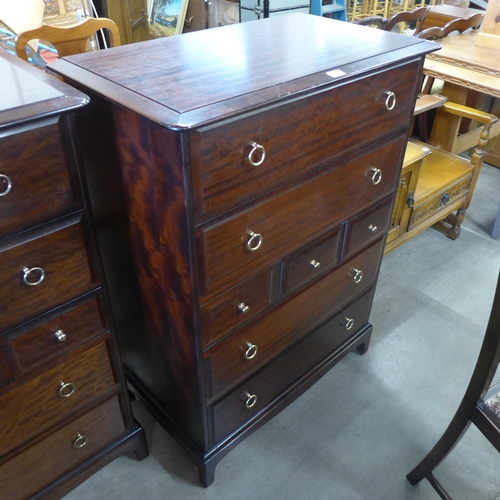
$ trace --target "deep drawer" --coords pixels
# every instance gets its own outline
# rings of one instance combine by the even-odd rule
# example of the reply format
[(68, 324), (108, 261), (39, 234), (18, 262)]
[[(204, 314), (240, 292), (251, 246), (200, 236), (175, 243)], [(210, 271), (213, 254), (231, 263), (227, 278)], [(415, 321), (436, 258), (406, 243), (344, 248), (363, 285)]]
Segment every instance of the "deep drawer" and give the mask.
[[(223, 219), (207, 223), (197, 228), (197, 247), (199, 259), (200, 294), (203, 302), (269, 266), (333, 229), (354, 213), (359, 212), (396, 191), (397, 174), (404, 150), (405, 135), (403, 134), (375, 146), (368, 152), (353, 156), (348, 162), (335, 165), (305, 183), (285, 191), (273, 197)], [(380, 181), (378, 175), (371, 169), (380, 169), (382, 176)]]
[[(323, 322), (340, 307), (373, 283), (377, 276), (383, 245), (380, 241), (315, 284), (270, 313), (248, 324), (205, 351), (205, 357), (207, 380), (207, 398), (216, 397), (233, 386), (272, 359), (285, 349), (306, 335)], [(256, 346), (249, 352), (257, 354), (250, 358), (247, 354), (250, 346)]]
[[(38, 314), (70, 300), (95, 287), (90, 272), (84, 242), (79, 224), (74, 224), (65, 228), (6, 250), (0, 253), (0, 289), (2, 293), (2, 300), (0, 304), (0, 329), (13, 326)], [(41, 281), (42, 274), (36, 268), (43, 269), (44, 277)], [(37, 285), (28, 285), (27, 282), (35, 283), (41, 280)]]
[(360, 214), (348, 223), (346, 241), (345, 258), (368, 244), (378, 238), (389, 229), (393, 197), (390, 198)]
[(281, 284), (281, 295), (284, 296), (320, 275), (325, 273), (332, 267), (339, 262), (343, 231), (343, 225), (339, 227), (291, 255), (285, 258), (283, 262), (283, 270)]
[(103, 342), (71, 359), (62, 358), (62, 363), (47, 371), (39, 373), (32, 379), (8, 392), (9, 386), (5, 387), (0, 399), (0, 457), (61, 421), (116, 386), (108, 355), (106, 344)]
[(0, 237), (5, 235), (50, 219), (83, 205), (81, 199), (76, 200), (72, 190), (64, 151), (64, 147), (58, 122), (30, 129), (0, 138), (0, 198)]
[[(25, 500), (91, 457), (122, 434), (125, 429), (118, 398), (115, 397), (81, 417), (9, 461), (0, 466), (0, 481), (3, 498), (21, 500)], [(85, 442), (84, 447), (75, 447)]]
[(0, 342), (9, 359), (12, 370), (18, 377), (27, 372), (81, 345), (92, 338), (108, 330), (102, 324), (96, 297), (77, 307), (22, 334), (11, 333), (0, 338)]
[[(281, 185), (290, 180), (331, 162), (406, 127), (411, 117), (416, 74), (419, 68), (419, 63), (412, 63), (301, 99), (219, 126), (194, 131), (191, 138), (195, 208), (199, 222), (252, 199)], [(266, 155), (262, 165), (252, 166), (248, 160), (252, 149), (251, 141), (265, 148)], [(395, 92), (396, 104), (392, 111), (386, 110), (387, 91)], [(261, 158), (257, 149), (252, 156), (255, 163)]]
[(201, 314), (203, 347), (207, 347), (227, 333), (249, 321), (268, 307), (277, 295), (277, 286), (279, 275), (277, 265), (256, 275), (234, 288), (205, 304), (201, 308)]
[[(217, 442), (252, 417), (277, 397), (292, 384), (338, 348), (361, 329), (367, 322), (373, 293), (370, 291), (357, 300), (312, 334), (278, 358), (267, 367), (230, 394), (220, 402), (214, 406), (214, 417), (215, 441)], [(250, 409), (245, 405), (249, 396), (255, 397), (249, 404), (256, 398), (255, 404)], [(345, 328), (349, 321), (350, 329)]]

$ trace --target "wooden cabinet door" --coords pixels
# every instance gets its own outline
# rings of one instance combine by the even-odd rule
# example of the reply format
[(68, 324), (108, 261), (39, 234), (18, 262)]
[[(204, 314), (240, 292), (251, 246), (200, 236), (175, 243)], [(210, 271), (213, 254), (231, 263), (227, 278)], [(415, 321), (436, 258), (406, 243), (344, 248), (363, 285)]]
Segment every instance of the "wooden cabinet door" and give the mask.
[(121, 40), (122, 44), (133, 43), (150, 39), (147, 18), (147, 5), (146, 0), (102, 0), (102, 5), (103, 15), (110, 18), (117, 24), (120, 31)]

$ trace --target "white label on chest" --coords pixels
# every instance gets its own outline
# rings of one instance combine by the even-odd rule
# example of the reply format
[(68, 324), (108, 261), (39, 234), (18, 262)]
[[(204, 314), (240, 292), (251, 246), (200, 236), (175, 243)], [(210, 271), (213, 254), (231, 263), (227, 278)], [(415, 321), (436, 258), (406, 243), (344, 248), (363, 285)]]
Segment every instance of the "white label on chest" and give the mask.
[(346, 73), (343, 71), (339, 69), (334, 69), (336, 70), (333, 70), (326, 72), (327, 75), (333, 78), (344, 76)]

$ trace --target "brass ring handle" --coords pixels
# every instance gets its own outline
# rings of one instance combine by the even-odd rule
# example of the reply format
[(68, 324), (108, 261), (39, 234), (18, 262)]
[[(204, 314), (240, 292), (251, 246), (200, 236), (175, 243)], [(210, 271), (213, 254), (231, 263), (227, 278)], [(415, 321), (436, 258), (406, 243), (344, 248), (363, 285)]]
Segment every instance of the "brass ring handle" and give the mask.
[(371, 180), (373, 185), (377, 185), (381, 182), (382, 178), (382, 172), (380, 169), (373, 167), (371, 168), (372, 176)]
[[(265, 148), (261, 145), (250, 140), (250, 145), (252, 148), (248, 156), (248, 160), (251, 166), (256, 167), (262, 165), (266, 157), (266, 153)], [(256, 158), (254, 160), (254, 154), (256, 154)], [(260, 159), (256, 159), (259, 157), (260, 155)]]
[(369, 226), (367, 227), (370, 232), (376, 232), (378, 228), (376, 225), (370, 224), (371, 225), (367, 225)]
[(245, 404), (246, 408), (251, 409), (257, 402), (257, 397), (256, 395), (252, 395), (245, 391), (245, 398), (246, 396)]
[[(26, 268), (26, 267), (22, 269), (23, 273), (23, 280), (26, 285), (31, 286), (36, 286), (40, 284), (44, 279), (45, 275), (45, 271), (40, 267)], [(38, 279), (31, 281), (30, 276), (34, 277), (38, 273)]]
[(3, 185), (4, 183), (6, 187), (5, 188), (1, 193), (0, 191), (0, 197), (7, 195), (11, 190), (12, 188), (12, 184), (11, 180), (8, 176), (4, 174), (0, 174), (0, 180), (3, 180)]
[(357, 269), (353, 269), (353, 280), (356, 284), (360, 283), (363, 277), (363, 273), (361, 270)]
[(56, 338), (59, 342), (61, 342), (65, 341), (67, 337), (66, 333), (62, 330), (59, 330), (54, 333), (54, 334)]
[(243, 313), (247, 313), (249, 310), (250, 309), (248, 305), (247, 305), (243, 302), (238, 305), (238, 310)]
[(244, 356), (246, 360), (250, 360), (256, 357), (258, 350), (258, 346), (251, 343), (247, 341), (246, 344), (248, 348), (247, 349)]
[(396, 102), (396, 96), (394, 92), (390, 91), (386, 91), (385, 94), (386, 95), (385, 106), (387, 111), (391, 111), (395, 108)]
[(347, 330), (351, 330), (354, 325), (354, 319), (346, 317), (344, 319), (344, 325), (346, 329)]
[(250, 237), (247, 242), (247, 247), (249, 251), (256, 251), (261, 245), (263, 241), (263, 238), (261, 234), (248, 230), (248, 234)]
[(66, 383), (62, 381), (61, 380), (60, 387), (58, 393), (61, 398), (67, 398), (74, 394), (76, 390), (76, 385), (73, 383)]
[(79, 433), (77, 433), (77, 437), (75, 441), (73, 443), (73, 447), (77, 449), (84, 447), (88, 442), (88, 437)]
[(318, 269), (320, 266), (321, 265), (319, 261), (314, 260), (316, 259), (311, 259), (313, 260), (309, 261), (310, 266), (314, 268), (314, 269)]

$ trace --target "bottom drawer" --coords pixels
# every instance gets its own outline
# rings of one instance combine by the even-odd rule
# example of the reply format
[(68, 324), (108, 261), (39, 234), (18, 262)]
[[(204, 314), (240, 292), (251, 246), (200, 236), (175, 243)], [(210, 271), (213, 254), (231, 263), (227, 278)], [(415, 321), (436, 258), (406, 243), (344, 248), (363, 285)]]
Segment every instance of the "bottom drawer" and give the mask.
[(305, 339), (287, 351), (263, 370), (243, 384), (214, 406), (213, 410), (214, 416), (215, 442), (219, 441), (235, 429), (257, 414), (262, 409), (276, 398), (289, 386), (300, 378), (343, 344), (363, 327), (367, 325), (373, 293), (372, 289), (343, 310), (333, 318)]
[(0, 481), (2, 493), (2, 498), (21, 500), (28, 498), (68, 472), (76, 466), (89, 458), (105, 446), (119, 437), (125, 430), (118, 399), (114, 397), (14, 458), (0, 466)]

